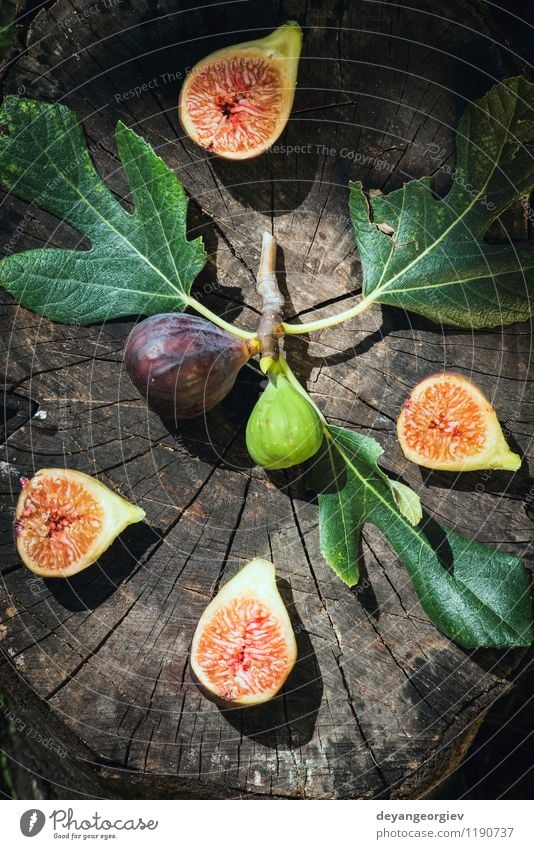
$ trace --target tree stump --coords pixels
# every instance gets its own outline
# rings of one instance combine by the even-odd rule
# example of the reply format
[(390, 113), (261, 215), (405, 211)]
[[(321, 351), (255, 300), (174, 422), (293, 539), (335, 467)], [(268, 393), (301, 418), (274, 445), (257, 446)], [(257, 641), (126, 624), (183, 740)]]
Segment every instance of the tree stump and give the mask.
[[(378, 532), (368, 526), (364, 535), (362, 584), (350, 591), (327, 567), (319, 548), (317, 509), (302, 474), (265, 472), (252, 466), (244, 445), (244, 425), (262, 385), (257, 369), (246, 368), (229, 398), (205, 418), (171, 431), (142, 404), (122, 367), (122, 349), (133, 320), (79, 328), (50, 323), (0, 295), (0, 315), (6, 382), (0, 512), (3, 533), (0, 602), (1, 676), (7, 700), (0, 717), (9, 720), (18, 795), (51, 797), (150, 797), (414, 798), (425, 794), (459, 763), (490, 704), (508, 688), (528, 662), (525, 651), (465, 651), (441, 635), (429, 622), (400, 563)], [(262, 230), (272, 230), (280, 247), (278, 271), (287, 299), (286, 316), (295, 320), (339, 309), (359, 292), (361, 277), (347, 207), (349, 179), (362, 179), (365, 187), (389, 191), (409, 179), (434, 172), (437, 192), (448, 187), (442, 164), (454, 163), (454, 129), (467, 102), (480, 96), (497, 80), (521, 70), (514, 52), (499, 45), (494, 22), (483, 2), (419, 0), (410, 4), (287, 0), (282, 9), (264, 2), (195, 3), (191, 10), (179, 0), (56, 0), (34, 16), (25, 44), (4, 74), (4, 92), (65, 103), (83, 119), (96, 165), (125, 205), (131, 204), (112, 135), (118, 118), (147, 138), (183, 182), (191, 198), (190, 235), (202, 234), (211, 260), (194, 285), (195, 296), (230, 320), (255, 329), (259, 305), (254, 286)], [(350, 323), (307, 338), (288, 338), (285, 349), (294, 369), (331, 421), (372, 434), (388, 450), (383, 465), (418, 491), (429, 511), (463, 534), (525, 556), (532, 536), (532, 483), (526, 475), (533, 418), (528, 370), (532, 329), (526, 324), (476, 334), (439, 327), (400, 310), (376, 307)], [(234, 163), (210, 158), (183, 136), (175, 111), (181, 80), (195, 61), (219, 46), (262, 35), (290, 17), (302, 23), (305, 39), (294, 109), (286, 131), (273, 150), (253, 161)], [(266, 706), (223, 711), (202, 697), (190, 678), (187, 653), (196, 622), (217, 586), (256, 554), (274, 560), (297, 633), (300, 659), (282, 694)], [(97, 565), (68, 581), (36, 580), (17, 560), (10, 530), (21, 477), (43, 467), (65, 465), (94, 475), (147, 511), (147, 523), (129, 528)], [(453, 478), (405, 463), (395, 439), (395, 417), (410, 388), (425, 375), (444, 366), (471, 375), (494, 402), (513, 448), (526, 456), (519, 473), (472, 473)], [(4, 194), (0, 211), (4, 252), (47, 245), (87, 247), (77, 233), (41, 210)]]

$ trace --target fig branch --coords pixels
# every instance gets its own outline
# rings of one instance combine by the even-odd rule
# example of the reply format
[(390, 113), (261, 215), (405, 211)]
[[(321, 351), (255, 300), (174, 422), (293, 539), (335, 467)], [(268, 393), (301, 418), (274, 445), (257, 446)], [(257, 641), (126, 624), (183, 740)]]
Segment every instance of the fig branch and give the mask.
[(297, 324), (282, 321), (284, 298), (277, 284), (275, 268), (276, 252), (276, 241), (270, 233), (264, 232), (262, 240), (262, 248), (256, 286), (258, 292), (262, 299), (262, 313), (257, 333), (247, 331), (225, 321), (190, 295), (187, 299), (188, 306), (221, 328), (239, 338), (250, 340), (258, 340), (263, 362), (262, 367), (264, 371), (269, 367), (269, 363), (279, 357), (279, 338), (285, 334), (298, 335), (314, 332), (339, 324), (354, 317), (369, 307), (375, 299), (365, 297), (354, 306), (340, 313), (312, 322)]
[(276, 275), (276, 243), (274, 237), (269, 232), (264, 232), (262, 240), (262, 248), (256, 286), (258, 293), (262, 299), (262, 312), (258, 330), (258, 336), (262, 358), (265, 363), (279, 358), (279, 346), (278, 339), (281, 334), (280, 330), (284, 303), (284, 298), (278, 286)]
[[(262, 247), (262, 254), (256, 287), (263, 300), (262, 316), (257, 333), (247, 331), (227, 322), (191, 296), (187, 300), (190, 307), (218, 326), (237, 337), (250, 340), (259, 338), (264, 355), (276, 359), (278, 355), (278, 338), (283, 335), (301, 335), (319, 331), (350, 320), (366, 310), (375, 302), (375, 298), (365, 297), (352, 307), (339, 313), (311, 322), (300, 324), (281, 321), (284, 300), (278, 288), (274, 271), (274, 258), (276, 253), (276, 244), (271, 234), (265, 233), (264, 237), (270, 240), (267, 252)], [(273, 268), (269, 269), (271, 263)]]
[(374, 303), (374, 299), (369, 297), (365, 297), (354, 306), (337, 314), (303, 324), (282, 323), (283, 333), (290, 335), (300, 335), (318, 331), (341, 323), (351, 319), (363, 312)]
[(276, 278), (276, 243), (274, 238), (269, 232), (264, 232), (262, 239), (262, 246), (256, 286), (258, 293), (262, 300), (262, 311), (258, 329), (256, 333), (243, 330), (225, 321), (191, 296), (187, 300), (188, 306), (224, 330), (240, 338), (257, 341), (265, 369), (271, 361), (276, 361), (279, 356), (279, 349), (278, 338), (283, 335), (282, 326), (282, 313), (284, 306), (284, 298), (278, 286)]

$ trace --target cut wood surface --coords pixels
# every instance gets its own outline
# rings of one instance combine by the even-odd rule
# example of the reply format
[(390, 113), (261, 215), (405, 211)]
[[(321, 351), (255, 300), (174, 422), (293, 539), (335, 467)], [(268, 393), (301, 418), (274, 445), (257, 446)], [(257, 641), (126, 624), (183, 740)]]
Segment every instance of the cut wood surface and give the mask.
[[(8, 703), (20, 791), (34, 797), (174, 797), (404, 798), (424, 795), (459, 762), (489, 705), (510, 686), (529, 660), (525, 651), (464, 651), (439, 633), (423, 613), (405, 570), (379, 533), (368, 526), (364, 533), (362, 583), (350, 591), (331, 571), (320, 554), (317, 507), (301, 473), (266, 473), (252, 465), (244, 445), (244, 427), (263, 381), (256, 368), (245, 368), (229, 398), (206, 417), (186, 423), (173, 433), (145, 408), (124, 371), (121, 353), (133, 320), (79, 328), (50, 323), (0, 294), (0, 339), (6, 386), (0, 486), (1, 559), (0, 612), (1, 681)], [(498, 80), (522, 70), (517, 55), (494, 40), (499, 35), (484, 3), (418, 0), (396, 3), (287, 0), (283, 5), (260, 2), (197, 3), (189, 12), (179, 0), (57, 0), (35, 15), (19, 54), (4, 73), (4, 92), (66, 103), (83, 119), (95, 163), (121, 201), (131, 204), (113, 139), (118, 118), (143, 135), (174, 170), (191, 197), (190, 229), (203, 235), (210, 260), (194, 286), (195, 296), (228, 319), (255, 330), (260, 307), (254, 285), (263, 229), (272, 231), (279, 245), (278, 273), (287, 301), (286, 318), (308, 320), (345, 307), (360, 290), (361, 277), (347, 205), (349, 179), (362, 179), (367, 189), (391, 190), (412, 178), (435, 172), (437, 191), (446, 190), (448, 177), (441, 165), (454, 163), (454, 130), (464, 107)], [(346, 325), (285, 342), (289, 361), (329, 420), (371, 434), (386, 448), (384, 467), (418, 491), (429, 512), (463, 534), (526, 557), (532, 534), (532, 376), (528, 374), (533, 329), (526, 324), (475, 334), (437, 326), (399, 310), (376, 307)], [(272, 151), (250, 162), (234, 163), (211, 158), (184, 137), (175, 111), (181, 79), (194, 62), (217, 47), (264, 34), (290, 17), (302, 23), (305, 45), (294, 108), (286, 131)], [(255, 555), (273, 560), (297, 633), (299, 661), (282, 694), (266, 706), (223, 711), (202, 696), (191, 680), (187, 654), (196, 622), (219, 586)], [(66, 465), (94, 475), (147, 512), (146, 523), (129, 528), (98, 564), (67, 582), (37, 580), (17, 561), (11, 530), (20, 477), (43, 467)], [(445, 366), (469, 374), (489, 396), (523, 464), (519, 473), (485, 472), (455, 476), (427, 472), (404, 461), (396, 441), (395, 418), (409, 390), (422, 377)], [(78, 234), (37, 208), (3, 194), (0, 209), (0, 245), (4, 253), (47, 244), (87, 248)]]

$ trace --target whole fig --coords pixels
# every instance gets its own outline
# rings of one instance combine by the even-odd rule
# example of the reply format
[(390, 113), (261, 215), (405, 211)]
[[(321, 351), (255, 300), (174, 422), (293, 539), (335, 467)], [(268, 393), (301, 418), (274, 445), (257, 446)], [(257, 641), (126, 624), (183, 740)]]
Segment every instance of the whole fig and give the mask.
[(323, 434), (320, 420), (315, 410), (302, 394), (295, 388), (284, 374), (274, 371), (268, 374), (269, 382), (254, 408), (247, 424), (246, 433), (247, 448), (251, 456), (258, 465), (271, 470), (287, 468), (307, 460), (318, 452), (322, 444)]
[(127, 341), (124, 356), (125, 366), (131, 380), (149, 407), (164, 418), (177, 421), (191, 418), (211, 409), (230, 392), (240, 369), (258, 350), (256, 341), (237, 338), (202, 317), (179, 313), (151, 316), (134, 327)]

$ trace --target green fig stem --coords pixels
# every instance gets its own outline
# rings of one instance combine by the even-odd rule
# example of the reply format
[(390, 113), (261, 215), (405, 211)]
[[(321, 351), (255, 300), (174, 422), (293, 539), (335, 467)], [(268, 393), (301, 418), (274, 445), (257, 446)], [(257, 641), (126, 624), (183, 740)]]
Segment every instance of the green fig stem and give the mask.
[(250, 340), (257, 340), (259, 334), (239, 328), (232, 324), (226, 321), (203, 305), (190, 295), (187, 299), (187, 305), (192, 308), (198, 313), (222, 329), (239, 338)]
[(279, 355), (279, 348), (278, 339), (280, 332), (282, 312), (284, 307), (284, 299), (279, 289), (276, 278), (276, 243), (274, 237), (269, 232), (264, 232), (262, 240), (262, 248), (256, 286), (258, 293), (262, 299), (262, 313), (257, 334), (260, 342), (262, 357), (278, 360)]
[(311, 322), (301, 324), (297, 324), (282, 322), (282, 328), (284, 333), (290, 335), (296, 335), (305, 334), (318, 331), (333, 326), (351, 319), (364, 311), (374, 303), (374, 299), (370, 297), (365, 297), (354, 306), (344, 311), (328, 317)]
[(270, 373), (280, 373), (279, 363), (279, 359), (275, 359), (269, 356), (261, 356), (259, 366), (260, 364), (260, 369), (266, 376)]
[(260, 367), (263, 372), (268, 375), (284, 375), (288, 381), (307, 401), (315, 411), (324, 427), (328, 427), (326, 418), (303, 386), (293, 372), (284, 356), (281, 353), (276, 361), (267, 357), (262, 357), (260, 361)]
[(317, 414), (323, 426), (323, 429), (327, 429), (328, 425), (325, 417), (319, 408), (294, 374), (291, 369), (285, 358), (281, 355), (277, 364), (278, 369), (282, 372), (291, 384), (308, 402), (313, 408)]

